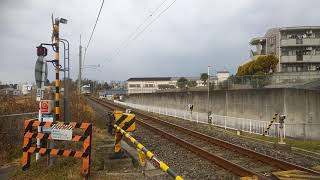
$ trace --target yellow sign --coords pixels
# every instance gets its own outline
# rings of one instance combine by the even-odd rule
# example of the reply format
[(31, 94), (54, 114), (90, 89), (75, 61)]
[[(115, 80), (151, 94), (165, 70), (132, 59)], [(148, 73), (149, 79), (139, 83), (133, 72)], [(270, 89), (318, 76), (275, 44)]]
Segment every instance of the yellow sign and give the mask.
[(135, 130), (135, 115), (131, 113), (124, 113), (121, 111), (114, 111), (115, 124), (119, 126), (122, 129), (127, 132), (131, 132)]

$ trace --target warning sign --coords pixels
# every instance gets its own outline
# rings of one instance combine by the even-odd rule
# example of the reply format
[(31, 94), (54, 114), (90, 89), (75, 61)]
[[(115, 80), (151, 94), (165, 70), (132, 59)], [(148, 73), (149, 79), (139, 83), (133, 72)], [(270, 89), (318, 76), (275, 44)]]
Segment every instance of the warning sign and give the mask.
[(70, 125), (61, 125), (55, 124), (50, 128), (52, 128), (51, 131), (51, 135), (53, 139), (58, 140), (71, 140), (72, 138), (72, 130), (74, 128)]
[(53, 101), (51, 100), (41, 100), (40, 103), (40, 111), (43, 113), (51, 113), (52, 111), (53, 105)]
[(49, 111), (49, 105), (48, 101), (41, 101), (40, 104), (40, 108), (42, 113), (48, 113)]

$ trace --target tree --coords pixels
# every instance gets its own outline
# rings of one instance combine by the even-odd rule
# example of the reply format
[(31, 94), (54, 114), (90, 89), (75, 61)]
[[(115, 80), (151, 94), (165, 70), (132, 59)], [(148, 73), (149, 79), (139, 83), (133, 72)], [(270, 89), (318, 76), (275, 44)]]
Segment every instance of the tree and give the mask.
[(189, 81), (188, 81), (187, 85), (189, 88), (196, 87), (197, 86), (197, 82), (193, 80)]
[(177, 82), (177, 86), (180, 88), (186, 88), (187, 84), (188, 84), (188, 80), (186, 78), (182, 77), (178, 79)]
[(207, 83), (208, 78), (208, 74), (206, 73), (201, 73), (200, 76), (200, 78), (203, 83), (203, 85), (206, 85)]
[(173, 89), (176, 87), (174, 85), (164, 84), (159, 84), (158, 87), (160, 89)]
[(103, 87), (106, 91), (107, 90), (111, 89), (111, 87), (106, 81), (103, 85)]
[(262, 75), (267, 74), (271, 72), (274, 72), (278, 63), (278, 58), (273, 55), (269, 55), (265, 56), (260, 56), (256, 59), (249, 62), (238, 67), (237, 76), (254, 75)]

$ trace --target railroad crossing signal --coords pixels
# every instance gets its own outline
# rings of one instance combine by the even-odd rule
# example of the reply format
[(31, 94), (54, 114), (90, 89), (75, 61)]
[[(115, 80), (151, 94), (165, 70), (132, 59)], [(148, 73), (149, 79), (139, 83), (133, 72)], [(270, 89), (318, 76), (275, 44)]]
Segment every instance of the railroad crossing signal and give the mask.
[(37, 56), (43, 56), (43, 57), (47, 56), (47, 48), (44, 47), (40, 45), (40, 46), (37, 47)]

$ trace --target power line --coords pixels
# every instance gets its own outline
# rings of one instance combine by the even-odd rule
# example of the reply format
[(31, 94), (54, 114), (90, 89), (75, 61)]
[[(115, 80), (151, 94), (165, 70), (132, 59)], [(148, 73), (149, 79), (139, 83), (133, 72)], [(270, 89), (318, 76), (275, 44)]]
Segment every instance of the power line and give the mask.
[(123, 46), (124, 45), (129, 41), (130, 41), (133, 36), (134, 38), (134, 36), (145, 23), (155, 14), (153, 13), (156, 13), (160, 8), (167, 0), (163, 0), (161, 4), (159, 4), (155, 10), (150, 13), (152, 14), (148, 15), (148, 17), (135, 29), (136, 30), (132, 32), (127, 38), (127, 39), (124, 40), (117, 49), (116, 49), (114, 54), (115, 54), (119, 53), (117, 52), (120, 51)]
[(177, 0), (174, 0), (169, 6), (162, 11), (161, 10), (160, 15), (159, 13), (157, 17), (156, 15), (156, 18), (151, 21), (143, 30), (138, 33), (140, 34), (138, 34), (132, 39), (134, 40), (138, 38), (144, 31), (158, 19), (159, 19), (161, 15), (171, 7), (176, 1)]
[[(86, 53), (90, 44), (91, 41), (94, 33), (95, 31), (96, 26), (98, 22), (104, 3), (104, 0), (102, 0), (102, 4), (101, 4), (99, 12), (95, 22), (95, 24), (91, 33), (87, 46), (85, 48), (84, 58), (86, 55)], [(85, 57), (84, 60), (85, 62)], [(84, 65), (84, 62), (83, 63)]]
[(119, 55), (122, 49), (127, 48), (129, 44), (131, 40), (132, 41), (136, 39), (150, 26), (158, 19), (159, 19), (161, 15), (171, 7), (176, 1), (177, 0), (171, 1), (173, 2), (162, 11), (149, 23), (140, 31), (137, 32), (137, 30), (139, 30), (145, 22), (151, 18), (156, 11), (160, 9), (160, 7), (168, 0), (164, 0), (156, 9), (156, 10), (153, 11), (151, 15), (149, 15), (143, 23), (139, 25), (137, 29), (131, 34), (127, 40), (122, 43), (120, 47), (119, 47), (115, 53), (116, 54), (109, 59), (109, 58), (106, 60), (110, 60), (115, 57)]

